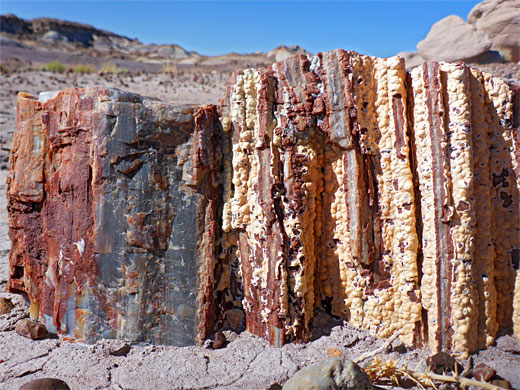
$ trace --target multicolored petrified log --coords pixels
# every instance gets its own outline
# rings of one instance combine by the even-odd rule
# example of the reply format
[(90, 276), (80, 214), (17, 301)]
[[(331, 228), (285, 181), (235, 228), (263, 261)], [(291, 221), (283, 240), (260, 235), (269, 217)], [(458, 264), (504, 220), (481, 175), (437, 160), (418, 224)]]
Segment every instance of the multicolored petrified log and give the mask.
[(220, 218), (221, 212), (220, 170), (222, 154), (222, 136), (216, 106), (195, 107), (173, 106), (117, 90), (94, 87), (85, 89), (70, 89), (53, 96), (20, 94), (18, 102), (18, 126), (11, 154), (8, 188), (10, 237), (12, 241), (10, 290), (28, 292), (33, 317), (42, 316), (49, 329), (88, 342), (101, 338), (118, 338), (166, 344), (187, 345), (207, 337), (223, 314), (223, 292), (217, 290), (226, 256), (221, 254)]
[(177, 107), (114, 90), (100, 88), (72, 89), (54, 96), (19, 96), (17, 131), (11, 156), (8, 195), (12, 246), (10, 290), (25, 291), (31, 300), (31, 312), (65, 335), (88, 341), (111, 337), (183, 345), (200, 341), (226, 325), (239, 326), (244, 311), (247, 329), (277, 345), (310, 338), (314, 311), (319, 307), (383, 338), (398, 332), (404, 343), (465, 354), (492, 344), (500, 328), (513, 331), (520, 337), (520, 183), (519, 88), (461, 64), (427, 63), (408, 74), (398, 57), (383, 59), (337, 50), (312, 56), (294, 56), (265, 69), (247, 69), (234, 74), (221, 107)]

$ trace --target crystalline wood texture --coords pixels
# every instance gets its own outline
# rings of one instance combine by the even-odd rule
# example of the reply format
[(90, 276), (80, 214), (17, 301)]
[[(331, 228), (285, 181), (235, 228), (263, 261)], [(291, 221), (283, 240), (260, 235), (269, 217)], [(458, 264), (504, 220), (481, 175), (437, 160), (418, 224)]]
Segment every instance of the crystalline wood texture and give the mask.
[(232, 166), (233, 175), (224, 210), (224, 231), (237, 231), (244, 292), (244, 306), (248, 330), (278, 345), (293, 340), (301, 342), (309, 337), (308, 326), (316, 306), (323, 305), (333, 313), (382, 337), (401, 331), (403, 340), (411, 344), (421, 344), (421, 312), (416, 255), (418, 246), (416, 229), (414, 191), (409, 153), (404, 61), (397, 58), (379, 59), (339, 50), (312, 56), (295, 56), (264, 70), (247, 70), (235, 74), (229, 87), (222, 112), (224, 131), (232, 131), (233, 151), (226, 159)]
[(162, 344), (189, 345), (205, 338), (212, 332), (220, 310), (216, 298), (218, 258), (220, 243), (220, 193), (221, 130), (215, 106), (177, 107), (116, 90), (94, 87), (85, 89), (70, 89), (49, 98), (19, 94), (17, 127), (10, 159), (8, 187), (10, 237), (13, 245), (10, 256), (10, 291), (25, 291), (30, 299), (32, 317), (42, 316), (48, 328), (75, 339), (91, 342), (101, 338), (118, 338), (135, 341), (142, 340)]
[(518, 187), (515, 177), (513, 136), (517, 130), (512, 128), (513, 102), (513, 90), (504, 82), (462, 65), (440, 64), (433, 62), (412, 70), (414, 138), (422, 214), (422, 228), (423, 276), (421, 281), (422, 303), (427, 312), (429, 345), (434, 350), (451, 350), (465, 355), (492, 343), (499, 327), (512, 329), (514, 284), (518, 263), (518, 249), (520, 245), (520, 229)]

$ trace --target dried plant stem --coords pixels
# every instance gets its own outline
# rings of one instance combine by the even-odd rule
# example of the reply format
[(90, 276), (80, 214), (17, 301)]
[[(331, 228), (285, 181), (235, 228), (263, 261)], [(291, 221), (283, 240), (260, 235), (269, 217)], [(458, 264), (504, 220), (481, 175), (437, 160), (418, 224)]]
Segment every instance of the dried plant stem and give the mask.
[(389, 338), (386, 341), (382, 346), (370, 352), (368, 352), (353, 360), (353, 362), (357, 363), (358, 364), (362, 361), (367, 359), (380, 353), (386, 350), (391, 344), (400, 334), (400, 332), (396, 332)]
[(461, 384), (465, 386), (477, 386), (484, 389), (491, 390), (505, 390), (504, 388), (485, 382), (458, 376), (442, 375), (429, 372), (430, 373), (417, 373), (418, 377), (419, 376), (427, 377), (429, 379), (447, 382), (457, 383)]
[(438, 374), (428, 371), (421, 372), (410, 370), (406, 365), (402, 367), (397, 367), (399, 361), (388, 360), (384, 363), (379, 357), (375, 357), (370, 366), (364, 369), (375, 384), (385, 385), (389, 383), (395, 383), (399, 386), (401, 380), (407, 378), (415, 383), (419, 388), (423, 389), (430, 388), (437, 389), (435, 382), (444, 382), (457, 383), (464, 387), (473, 386), (483, 389), (490, 390), (505, 390), (504, 388), (485, 382), (467, 378), (456, 374), (452, 375)]

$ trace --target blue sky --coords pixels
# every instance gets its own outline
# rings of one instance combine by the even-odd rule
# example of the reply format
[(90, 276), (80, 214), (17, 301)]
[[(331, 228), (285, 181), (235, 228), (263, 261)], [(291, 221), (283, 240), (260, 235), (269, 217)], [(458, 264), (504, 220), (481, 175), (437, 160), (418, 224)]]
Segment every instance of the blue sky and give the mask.
[(22, 18), (50, 17), (85, 23), (148, 43), (176, 43), (188, 50), (194, 50), (205, 55), (216, 55), (235, 51), (240, 53), (270, 50), (282, 44), (299, 45), (314, 53), (335, 48), (352, 49), (364, 54), (380, 56), (390, 56), (402, 51), (414, 51), (417, 43), (425, 37), (432, 24), (451, 13), (466, 19), (469, 12), (479, 1), (259, 1), (36, 1), (16, 1), (0, 0), (0, 14), (13, 13)]

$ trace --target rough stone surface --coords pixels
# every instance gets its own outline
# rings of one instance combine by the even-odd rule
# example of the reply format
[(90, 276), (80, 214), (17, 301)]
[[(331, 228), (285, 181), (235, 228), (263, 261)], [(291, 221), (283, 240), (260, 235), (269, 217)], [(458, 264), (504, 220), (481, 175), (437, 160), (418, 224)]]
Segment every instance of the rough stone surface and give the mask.
[(21, 93), (18, 104), (18, 126), (11, 153), (8, 187), (10, 236), (12, 242), (9, 289), (14, 292), (23, 291), (29, 295), (32, 316), (42, 318), (49, 330), (90, 342), (100, 338), (121, 338), (131, 341), (148, 340), (158, 343), (184, 345), (206, 338), (217, 318), (215, 276), (221, 272), (214, 260), (219, 256), (219, 160), (221, 153), (220, 127), (215, 106), (191, 107), (170, 105), (113, 89), (92, 87), (85, 89), (70, 89), (61, 93), (43, 94), (39, 98)]
[(46, 327), (42, 324), (38, 322), (27, 319), (21, 319), (17, 324), (15, 328), (16, 332), (17, 333), (22, 336), (35, 340), (44, 338), (48, 334)]
[(0, 297), (8, 299), (13, 303), (14, 307), (10, 312), (0, 316), (0, 332), (5, 331), (14, 330), (17, 324), (20, 320), (29, 317), (29, 311), (25, 301), (24, 297), (18, 294), (13, 294), (4, 292), (0, 292)]
[(515, 0), (486, 0), (476, 5), (470, 12), (468, 16), (468, 23), (472, 24), (478, 31), (486, 33), (492, 45), (493, 49), (498, 50), (510, 61), (516, 62), (520, 60), (520, 3)]
[(420, 56), (426, 60), (444, 61), (451, 62), (459, 61), (474, 62), (482, 62), (478, 60), (485, 57), (491, 47), (491, 43), (484, 32), (478, 31), (470, 24), (466, 23), (461, 17), (455, 15), (451, 15), (434, 24), (425, 39), (417, 44), (417, 49)]
[[(334, 325), (328, 328), (327, 334), (306, 344), (288, 344), (280, 348), (275, 348), (258, 338), (244, 332), (236, 336), (225, 349), (215, 350), (192, 347), (133, 345), (127, 357), (116, 357), (108, 354), (120, 341), (102, 340), (93, 345), (66, 342), (55, 339), (33, 340), (21, 337), (12, 331), (1, 333), (0, 338), (0, 371), (0, 381), (3, 390), (18, 390), (21, 385), (35, 379), (45, 377), (59, 377), (73, 389), (112, 390), (173, 389), (171, 388), (226, 390), (248, 389), (261, 390), (278, 389), (301, 368), (328, 358), (327, 350), (333, 348), (340, 350), (345, 358), (353, 360), (366, 353), (382, 346), (384, 342), (343, 322), (333, 321)], [(484, 363), (497, 369), (497, 374), (511, 382), (514, 388), (520, 387), (520, 379), (517, 374), (520, 369), (519, 358), (491, 347), (474, 356), (475, 364)], [(397, 360), (415, 370), (425, 370), (417, 364), (427, 358), (427, 352), (422, 350), (411, 350), (406, 354), (382, 352), (379, 356), (384, 360), (389, 359)], [(322, 329), (327, 321), (320, 321)], [(192, 359), (194, 364), (185, 364)], [(362, 366), (370, 364), (368, 359)]]
[(373, 388), (369, 378), (365, 372), (355, 363), (349, 360), (346, 360), (340, 357), (335, 357), (319, 362), (309, 366), (299, 371), (283, 385), (283, 390), (298, 390), (302, 389), (315, 390), (342, 390), (352, 389), (369, 390)]
[(21, 386), (19, 390), (70, 390), (70, 388), (63, 380), (55, 378), (40, 378), (27, 383)]

